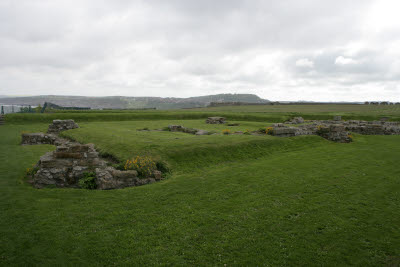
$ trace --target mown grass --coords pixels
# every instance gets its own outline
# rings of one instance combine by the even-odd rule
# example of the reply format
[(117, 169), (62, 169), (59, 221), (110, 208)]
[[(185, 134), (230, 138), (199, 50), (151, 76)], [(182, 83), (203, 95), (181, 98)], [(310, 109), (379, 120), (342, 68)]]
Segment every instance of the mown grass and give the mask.
[(193, 109), (191, 110), (201, 111), (228, 112), (232, 112), (269, 113), (286, 113), (315, 114), (320, 114), (322, 113), (334, 115), (358, 114), (381, 115), (387, 115), (400, 116), (400, 105), (363, 105), (333, 104), (326, 104), (322, 105), (258, 105), (230, 106), (212, 107)]
[(182, 120), (205, 119), (211, 116), (223, 116), (230, 120), (259, 121), (278, 122), (288, 120), (291, 116), (276, 114), (257, 114), (245, 113), (241, 114), (229, 113), (201, 112), (169, 111), (136, 111), (134, 112), (78, 112), (52, 113), (34, 114), (22, 113), (6, 114), (5, 119), (6, 123), (18, 124), (25, 123), (50, 123), (56, 119), (72, 119), (78, 122), (107, 121), (132, 121), (137, 120), (141, 121), (156, 120)]
[[(43, 153), (55, 148), (51, 146), (20, 146), (20, 132), (25, 131), (35, 132), (46, 130), (46, 124), (8, 125), (0, 127), (0, 265), (78, 265), (82, 266), (103, 265), (203, 265), (335, 266), (353, 265), (362, 266), (378, 266), (396, 264), (400, 258), (400, 169), (398, 165), (400, 156), (400, 136), (366, 136), (356, 135), (354, 144), (336, 144), (317, 137), (299, 138), (281, 138), (246, 136), (194, 136), (178, 133), (162, 133), (136, 132), (137, 127), (158, 127), (158, 122), (94, 123), (81, 124), (82, 128), (64, 133), (83, 140), (95, 140), (105, 150), (113, 153), (122, 150), (120, 158), (152, 148), (144, 145), (149, 140), (160, 140), (151, 151), (160, 152), (174, 162), (179, 170), (162, 182), (135, 188), (107, 191), (94, 191), (70, 189), (34, 189), (23, 181), (24, 170), (34, 164)], [(203, 122), (195, 121), (183, 121), (184, 126), (193, 127)], [(250, 123), (247, 127), (260, 125)], [(181, 139), (167, 139), (176, 136)], [(90, 133), (91, 129), (100, 133)], [(177, 164), (186, 158), (181, 165)]]
[[(196, 111), (205, 112), (231, 112), (238, 113), (242, 112), (251, 113), (290, 113), (313, 114), (320, 114), (322, 113), (334, 115), (357, 114), (382, 115), (389, 115), (400, 116), (400, 105), (365, 105), (359, 104), (355, 105), (349, 104), (324, 104), (322, 105), (254, 105), (232, 106), (208, 107), (179, 110), (179, 112), (198, 112)], [(161, 111), (148, 109), (148, 110), (123, 109), (119, 110), (115, 109), (106, 109), (102, 110), (54, 110), (51, 112), (68, 113), (134, 113), (139, 112), (143, 113), (147, 112), (154, 113), (158, 113)], [(176, 110), (163, 111), (166, 112), (176, 112)]]
[[(248, 130), (253, 131), (271, 125), (271, 123), (232, 121), (240, 126), (214, 125), (207, 124), (202, 120), (185, 120), (183, 121), (141, 121), (119, 122), (97, 122), (81, 123), (80, 128), (61, 133), (63, 136), (84, 143), (94, 143), (99, 151), (111, 155), (122, 162), (134, 157), (146, 155), (151, 156), (158, 160), (169, 163), (174, 170), (189, 169), (200, 164), (209, 164), (235, 160), (261, 157), (275, 150), (283, 151), (285, 149), (293, 150), (298, 146), (298, 150), (305, 146), (312, 146), (325, 141), (320, 137), (300, 137), (308, 142), (293, 142), (293, 138), (281, 138), (269, 136), (237, 135), (221, 135), (222, 130), (229, 128), (231, 132)], [(175, 124), (187, 127), (213, 131), (220, 134), (207, 136), (198, 136), (185, 133), (152, 130)], [(137, 131), (147, 127), (150, 131)], [(268, 148), (267, 152), (262, 148)]]
[(265, 122), (280, 122), (285, 121), (296, 116), (301, 116), (307, 119), (316, 119), (321, 120), (332, 119), (334, 115), (341, 115), (344, 120), (349, 120), (354, 119), (371, 121), (386, 117), (393, 121), (400, 121), (400, 105), (377, 106), (371, 105), (263, 105), (259, 106), (233, 106), (224, 107), (161, 111), (159, 110), (100, 110), (78, 111), (60, 111), (56, 113), (34, 114), (7, 114), (5, 117), (6, 122), (15, 124), (26, 123), (49, 123), (55, 119), (73, 119), (78, 122), (107, 121), (126, 121), (139, 120), (143, 121), (154, 120), (186, 120), (205, 119), (211, 116), (222, 116), (230, 120)]

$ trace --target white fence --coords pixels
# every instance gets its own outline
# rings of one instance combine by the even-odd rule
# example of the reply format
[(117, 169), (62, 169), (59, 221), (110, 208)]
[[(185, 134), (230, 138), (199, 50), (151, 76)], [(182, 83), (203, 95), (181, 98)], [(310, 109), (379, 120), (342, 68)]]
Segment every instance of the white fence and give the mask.
[[(0, 104), (1, 108), (0, 111), (1, 113), (1, 110), (4, 110), (4, 114), (13, 113), (19, 112), (23, 107), (27, 107), (26, 106), (14, 105), (4, 105)], [(33, 106), (32, 108), (34, 108)]]

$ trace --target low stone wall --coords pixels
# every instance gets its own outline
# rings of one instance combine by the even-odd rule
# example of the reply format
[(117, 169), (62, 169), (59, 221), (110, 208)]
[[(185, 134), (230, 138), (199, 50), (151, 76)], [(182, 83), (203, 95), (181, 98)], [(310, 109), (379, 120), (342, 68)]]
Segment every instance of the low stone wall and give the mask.
[(331, 125), (328, 127), (321, 127), (317, 130), (317, 134), (326, 139), (331, 141), (343, 143), (348, 143), (352, 141), (352, 139), (350, 133), (346, 131), (343, 125)]
[(207, 124), (225, 124), (226, 122), (226, 118), (222, 117), (208, 117), (206, 121)]
[(292, 127), (274, 127), (272, 134), (272, 135), (280, 137), (288, 137), (295, 136), (296, 134), (296, 128)]
[(154, 171), (154, 177), (139, 178), (136, 170), (121, 171), (107, 165), (107, 162), (99, 157), (99, 153), (95, 149), (93, 144), (81, 144), (64, 140), (61, 145), (57, 146), (55, 151), (49, 152), (42, 156), (36, 166), (38, 169), (37, 173), (33, 176), (32, 184), (37, 188), (42, 188), (50, 186), (79, 188), (79, 180), (84, 177), (84, 173), (91, 172), (95, 173), (97, 189), (115, 189), (142, 185), (154, 182), (163, 178), (160, 171)]
[(49, 144), (53, 145), (57, 139), (56, 136), (52, 135), (53, 134), (35, 133), (26, 133), (22, 134), (22, 139), (21, 144), (24, 145), (28, 145), (45, 144)]
[(356, 133), (367, 135), (396, 135), (400, 134), (400, 123), (396, 122), (378, 121), (369, 122), (365, 121), (356, 121), (352, 120), (344, 123), (346, 130)]
[(334, 120), (320, 120), (306, 121), (309, 123), (295, 127), (288, 126), (288, 124), (295, 124), (291, 122), (281, 123), (277, 123), (273, 125), (272, 135), (282, 137), (286, 137), (302, 135), (319, 135), (329, 140), (337, 142), (350, 142), (351, 140), (349, 132), (357, 133), (367, 135), (400, 135), (400, 122), (374, 121), (362, 121), (358, 120), (340, 121), (340, 116), (335, 116)]
[(169, 125), (168, 128), (169, 131), (174, 132), (182, 132), (197, 135), (207, 135), (211, 134), (209, 132), (205, 130), (201, 130), (192, 128), (187, 128), (180, 125)]
[(50, 133), (57, 134), (63, 131), (72, 129), (79, 128), (79, 126), (73, 121), (75, 120), (53, 120), (53, 123), (49, 125), (49, 127), (47, 133)]
[(42, 156), (36, 166), (40, 170), (33, 176), (33, 185), (37, 188), (43, 188), (52, 185), (58, 187), (79, 187), (78, 183), (79, 179), (83, 178), (84, 173), (95, 169), (96, 168), (105, 168), (107, 165), (104, 160), (100, 159), (93, 145), (83, 145), (76, 143), (65, 142), (63, 145), (57, 147), (55, 151), (49, 152)]
[(326, 126), (335, 125), (343, 125), (346, 131), (348, 131), (365, 135), (400, 135), (400, 122), (376, 121), (363, 121), (359, 120), (339, 121), (333, 121), (325, 120), (321, 121), (315, 120), (309, 125), (303, 125), (299, 128), (310, 127)]
[(159, 175), (156, 174), (155, 177), (141, 178), (137, 178), (137, 172), (133, 170), (127, 171), (123, 171), (117, 170), (111, 167), (105, 168), (96, 168), (95, 172), (97, 180), (97, 188), (103, 190), (124, 188), (127, 187), (139, 186), (147, 184), (156, 182), (157, 180), (161, 180), (161, 172), (157, 171)]
[(287, 122), (285, 123), (290, 124), (300, 124), (305, 122), (304, 118), (300, 117), (295, 117), (293, 118)]
[[(52, 134), (35, 133), (31, 134), (22, 134), (22, 144), (27, 144), (31, 145), (38, 144), (52, 144), (56, 145), (56, 150), (43, 155), (35, 167), (38, 171), (33, 176), (31, 181), (34, 187), (41, 188), (52, 186), (57, 187), (61, 187), (80, 188), (79, 182), (85, 175), (85, 173), (94, 173), (97, 187), (97, 189), (114, 189), (134, 186), (138, 186), (154, 182), (162, 179), (162, 173), (159, 171), (153, 171), (153, 177), (139, 178), (136, 170), (121, 171), (109, 166), (105, 160), (100, 157), (93, 144), (82, 144), (64, 139)], [(49, 132), (59, 131), (79, 127), (71, 120), (64, 121), (56, 120), (49, 127)]]

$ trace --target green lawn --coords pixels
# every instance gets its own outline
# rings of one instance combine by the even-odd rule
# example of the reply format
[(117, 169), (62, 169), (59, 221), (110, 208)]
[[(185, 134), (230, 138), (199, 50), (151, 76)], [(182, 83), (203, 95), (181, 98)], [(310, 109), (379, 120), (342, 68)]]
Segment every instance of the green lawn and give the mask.
[(322, 105), (260, 105), (238, 106), (232, 106), (214, 107), (193, 109), (197, 111), (202, 111), (235, 112), (233, 113), (242, 112), (272, 113), (293, 113), (316, 114), (321, 114), (325, 113), (333, 115), (365, 114), (374, 115), (393, 115), (400, 116), (400, 105), (351, 105), (326, 104)]
[[(118, 122), (99, 122), (81, 123), (80, 128), (69, 131), (63, 133), (63, 136), (76, 140), (82, 143), (94, 143), (99, 151), (109, 153), (113, 155), (121, 161), (131, 158), (137, 155), (150, 155), (161, 160), (175, 163), (175, 167), (191, 161), (197, 166), (200, 157), (204, 158), (208, 161), (213, 160), (220, 161), (222, 157), (233, 157), (246, 156), (241, 153), (243, 148), (248, 146), (254, 141), (258, 141), (257, 144), (267, 143), (269, 147), (271, 144), (271, 139), (277, 140), (272, 143), (279, 144), (287, 140), (266, 136), (231, 135), (227, 136), (221, 135), (222, 130), (229, 129), (232, 133), (236, 131), (254, 130), (271, 125), (271, 123), (249, 122), (235, 122), (241, 124), (238, 126), (214, 125), (207, 124), (202, 120), (190, 120), (176, 121), (140, 121)], [(162, 131), (154, 131), (154, 129), (159, 129), (169, 125), (182, 125), (186, 127), (213, 131), (219, 134), (206, 136), (198, 136), (185, 133)], [(239, 154), (225, 155), (233, 149), (240, 147)], [(152, 131), (137, 131), (144, 128), (148, 128)]]
[[(186, 121), (99, 122), (81, 123), (81, 128), (64, 133), (84, 142), (93, 142), (104, 152), (114, 154), (122, 160), (139, 153), (159, 154), (172, 165), (173, 171), (167, 180), (146, 186), (107, 191), (92, 191), (72, 189), (34, 189), (24, 181), (24, 170), (36, 162), (42, 154), (55, 148), (51, 146), (19, 146), (20, 132), (25, 131), (45, 131), (47, 124), (11, 125), (0, 126), (0, 265), (108, 265), (250, 265), (341, 266), (346, 265), (379, 266), (399, 263), (400, 255), (400, 136), (355, 136), (355, 142), (348, 144), (336, 144), (315, 136), (288, 138), (276, 138), (268, 136), (196, 136), (180, 133), (156, 132), (140, 132), (135, 129), (146, 127), (151, 129), (174, 123), (196, 128), (220, 130), (225, 126), (209, 126), (198, 120)], [(259, 128), (267, 123), (240, 122), (239, 130)]]
[(110, 121), (138, 121), (161, 120), (193, 120), (200, 119), (204, 120), (208, 117), (213, 116), (221, 116), (225, 117), (229, 120), (263, 122), (282, 122), (296, 116), (301, 116), (307, 119), (316, 119), (321, 120), (332, 119), (334, 115), (340, 115), (346, 120), (358, 119), (371, 121), (386, 117), (393, 121), (400, 121), (400, 105), (384, 105), (380, 106), (370, 105), (336, 105), (275, 105), (235, 106), (217, 107), (177, 110), (92, 110), (82, 111), (70, 110), (58, 111), (55, 113), (33, 114), (24, 113), (6, 114), (5, 118), (7, 123), (23, 124), (32, 123), (50, 123), (55, 119), (73, 119), (77, 122)]

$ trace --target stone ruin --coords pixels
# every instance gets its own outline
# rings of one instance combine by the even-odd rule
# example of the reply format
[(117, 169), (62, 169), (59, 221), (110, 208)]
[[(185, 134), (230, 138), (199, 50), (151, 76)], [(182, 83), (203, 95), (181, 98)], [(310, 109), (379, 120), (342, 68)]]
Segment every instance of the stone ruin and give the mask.
[(49, 125), (48, 129), (47, 134), (41, 133), (23, 133), (22, 136), (22, 140), (21, 144), (23, 145), (46, 144), (54, 145), (59, 139), (57, 135), (61, 132), (67, 130), (74, 129), (80, 127), (73, 121), (75, 120), (53, 120), (53, 123)]
[[(31, 134), (22, 134), (22, 144), (51, 144), (56, 145), (56, 150), (43, 155), (35, 166), (38, 170), (33, 176), (31, 181), (34, 187), (41, 188), (52, 186), (57, 187), (62, 187), (79, 188), (79, 180), (84, 177), (85, 173), (90, 172), (95, 173), (97, 189), (114, 189), (148, 184), (162, 179), (162, 173), (159, 171), (153, 171), (153, 177), (139, 178), (137, 171), (133, 170), (123, 171), (118, 170), (108, 165), (108, 162), (100, 157), (93, 144), (82, 144), (64, 139), (52, 134), (35, 133)], [(52, 133), (56, 128), (59, 131), (66, 130), (64, 126), (78, 128), (74, 121), (70, 120), (66, 122), (56, 120), (54, 125), (50, 126)]]
[(300, 124), (305, 122), (304, 118), (300, 117), (295, 117), (293, 118), (287, 122), (285, 123), (292, 124)]
[[(153, 171), (152, 177), (140, 178), (135, 170), (125, 171), (118, 170), (110, 166), (106, 160), (100, 157), (93, 144), (82, 144), (64, 139), (55, 134), (68, 129), (78, 128), (78, 125), (72, 120), (63, 121), (59, 120), (55, 120), (49, 127), (48, 134), (40, 133), (22, 134), (22, 145), (47, 144), (56, 145), (56, 150), (43, 155), (35, 166), (38, 170), (33, 176), (31, 181), (34, 187), (41, 188), (52, 186), (57, 187), (64, 187), (79, 188), (79, 180), (84, 177), (85, 173), (90, 172), (95, 174), (97, 189), (114, 189), (134, 186), (138, 186), (155, 182), (162, 179), (162, 173), (157, 170)], [(318, 135), (326, 139), (337, 142), (351, 142), (351, 137), (350, 132), (369, 135), (400, 135), (400, 122), (376, 121), (371, 122), (356, 120), (345, 121), (337, 120), (313, 120), (309, 121), (305, 124), (294, 127), (292, 124), (297, 124), (305, 121), (298, 118), (285, 123), (277, 123), (273, 125), (272, 135), (280, 137), (286, 137), (304, 135)], [(168, 130), (175, 132), (184, 132), (198, 135), (211, 134), (207, 131), (189, 128), (178, 125), (169, 125)]]
[(78, 128), (80, 127), (73, 121), (75, 120), (53, 120), (53, 123), (49, 125), (47, 133), (53, 134), (57, 134), (61, 132), (62, 131)]
[(272, 135), (282, 137), (288, 137), (295, 136), (296, 134), (296, 128), (294, 127), (287, 127), (281, 124), (275, 124), (272, 133)]
[[(334, 116), (333, 120), (312, 120), (306, 121), (301, 117), (296, 117), (284, 123), (275, 123), (272, 128), (271, 135), (279, 137), (289, 137), (303, 135), (318, 135), (330, 141), (346, 143), (351, 142), (352, 140), (351, 132), (362, 134), (379, 135), (385, 135), (400, 134), (400, 122), (389, 122), (385, 120), (375, 121), (366, 121), (356, 120), (342, 121), (342, 116)], [(193, 129), (191, 128), (186, 128), (180, 125), (169, 125), (167, 130), (174, 132), (182, 132), (199, 135), (208, 134), (212, 134), (204, 130)], [(253, 135), (260, 135), (259, 131), (249, 133)], [(244, 134), (243, 132), (239, 131), (231, 134)], [(212, 118), (223, 118), (221, 117), (209, 117)], [(300, 124), (302, 125), (291, 126), (295, 124)]]
[(336, 142), (347, 143), (351, 142), (352, 140), (351, 134), (347, 131), (346, 131), (344, 126), (342, 125), (331, 125), (328, 127), (319, 127), (317, 130), (317, 134), (322, 137), (328, 140)]
[(396, 135), (400, 134), (400, 124), (399, 122), (377, 121), (366, 121), (351, 120), (341, 123), (345, 126), (346, 130), (356, 133), (367, 135)]
[(35, 133), (23, 133), (22, 135), (22, 139), (21, 144), (24, 145), (43, 144), (47, 144), (54, 145), (56, 140), (57, 140), (57, 136), (53, 135), (54, 134)]
[(400, 122), (376, 121), (365, 121), (357, 120), (341, 121), (341, 116), (335, 116), (333, 120), (312, 120), (306, 122), (309, 123), (295, 127), (289, 125), (294, 123), (291, 121), (284, 123), (277, 123), (273, 125), (272, 135), (282, 137), (286, 137), (304, 135), (319, 135), (329, 140), (337, 142), (350, 142), (351, 140), (350, 132), (368, 135), (400, 135)]
[(201, 130), (192, 128), (187, 128), (180, 125), (170, 125), (166, 128), (170, 131), (173, 132), (182, 132), (197, 135), (210, 135), (211, 133), (205, 130)]
[(208, 117), (206, 121), (207, 124), (225, 124), (226, 122), (226, 118), (222, 117)]

